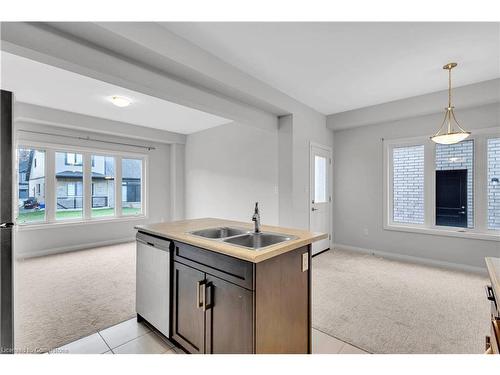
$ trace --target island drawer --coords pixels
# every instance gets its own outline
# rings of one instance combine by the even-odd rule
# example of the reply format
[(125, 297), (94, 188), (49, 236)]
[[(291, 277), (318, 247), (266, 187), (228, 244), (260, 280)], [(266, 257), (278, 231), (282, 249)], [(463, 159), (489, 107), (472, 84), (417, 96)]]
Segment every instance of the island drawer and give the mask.
[(173, 256), (174, 260), (184, 264), (221, 278), (250, 290), (254, 290), (253, 275), (253, 263), (228, 256), (180, 242), (174, 242), (174, 249)]

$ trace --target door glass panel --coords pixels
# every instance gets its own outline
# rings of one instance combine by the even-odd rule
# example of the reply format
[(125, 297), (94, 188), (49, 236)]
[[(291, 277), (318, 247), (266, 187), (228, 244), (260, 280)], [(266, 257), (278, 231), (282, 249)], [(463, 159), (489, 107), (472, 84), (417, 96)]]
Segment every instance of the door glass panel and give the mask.
[(436, 209), (436, 225), (443, 226), (459, 227), (470, 228), (474, 228), (474, 193), (473, 189), (474, 181), (474, 140), (467, 140), (456, 144), (446, 145), (436, 144)]
[(18, 224), (26, 224), (45, 221), (45, 151), (33, 149), (21, 148), (18, 151), (18, 197), (17, 201), (18, 207)]
[(92, 155), (92, 202), (91, 217), (109, 217), (115, 215), (115, 157)]
[(327, 160), (324, 156), (315, 155), (314, 162), (314, 203), (323, 203), (327, 201), (327, 175), (326, 171), (327, 165)]
[(56, 214), (55, 216), (57, 220), (62, 220), (81, 219), (83, 212), (83, 159), (82, 154), (69, 153), (63, 152), (55, 152), (55, 159), (56, 195)]
[(126, 216), (131, 215), (140, 215), (142, 212), (142, 160), (138, 159), (122, 159), (122, 215)]

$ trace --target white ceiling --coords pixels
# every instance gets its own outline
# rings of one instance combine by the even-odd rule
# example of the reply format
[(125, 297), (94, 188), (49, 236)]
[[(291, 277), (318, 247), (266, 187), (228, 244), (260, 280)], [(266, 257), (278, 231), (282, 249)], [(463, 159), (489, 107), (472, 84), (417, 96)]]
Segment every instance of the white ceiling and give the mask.
[[(189, 134), (230, 122), (230, 120), (133, 91), (48, 65), (5, 52), (1, 52), (0, 64), (1, 68), (1, 87), (14, 93), (17, 101), (108, 119), (184, 134)], [(113, 95), (123, 96), (132, 99), (132, 104), (124, 108), (116, 107), (106, 99)]]
[(447, 77), (441, 67), (446, 63), (454, 60), (460, 64), (454, 71), (454, 85), (460, 86), (500, 77), (500, 23), (281, 23), (161, 23), (164, 27), (253, 76), (324, 114), (330, 114), (438, 91), (447, 88)]

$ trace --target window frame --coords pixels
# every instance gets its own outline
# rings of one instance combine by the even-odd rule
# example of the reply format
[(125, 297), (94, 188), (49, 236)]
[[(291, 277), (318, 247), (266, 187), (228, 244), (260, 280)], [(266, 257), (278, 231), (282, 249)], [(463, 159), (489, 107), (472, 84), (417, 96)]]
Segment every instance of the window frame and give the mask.
[[(394, 139), (383, 139), (383, 230), (389, 230), (445, 236), (487, 240), (500, 241), (500, 231), (487, 228), (487, 150), (486, 143), (488, 138), (497, 138), (498, 134), (491, 128), (476, 130), (467, 140), (474, 140), (473, 169), (473, 223), (474, 227), (470, 228), (439, 226), (435, 225), (436, 210), (435, 206), (436, 144), (427, 137), (417, 137)], [(393, 222), (393, 169), (392, 150), (397, 147), (413, 146), (424, 145), (424, 224), (412, 224)]]
[[(45, 198), (46, 202), (45, 211), (45, 220), (31, 223), (18, 223), (19, 210), (16, 203), (14, 204), (16, 223), (20, 230), (28, 230), (64, 226), (90, 224), (101, 222), (134, 221), (148, 218), (149, 207), (148, 162), (149, 158), (147, 154), (128, 151), (123, 151), (83, 146), (62, 145), (53, 143), (23, 140), (16, 143), (16, 155), (19, 148), (35, 149), (45, 152)], [(141, 190), (142, 194), (141, 211), (140, 215), (122, 215), (121, 206), (115, 203), (115, 211), (114, 216), (97, 217), (91, 218), (91, 165), (91, 155), (98, 155), (114, 157), (115, 161), (115, 199), (121, 199), (121, 189), (117, 189), (119, 180), (121, 188), (121, 158), (138, 159), (142, 161), (141, 178)], [(82, 218), (55, 220), (57, 196), (55, 169), (55, 152), (72, 153), (82, 153), (83, 189), (83, 197)], [(19, 186), (19, 173), (16, 174), (14, 181), (17, 190)], [(18, 166), (17, 158), (16, 173)]]

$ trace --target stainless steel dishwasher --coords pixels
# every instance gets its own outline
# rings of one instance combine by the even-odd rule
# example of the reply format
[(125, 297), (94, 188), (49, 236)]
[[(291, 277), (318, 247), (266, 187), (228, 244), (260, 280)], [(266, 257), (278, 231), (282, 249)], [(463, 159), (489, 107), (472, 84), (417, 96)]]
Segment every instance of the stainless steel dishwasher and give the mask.
[(139, 231), (136, 236), (137, 251), (136, 270), (136, 311), (138, 315), (138, 319), (144, 319), (169, 338), (170, 278), (170, 241), (151, 236)]

